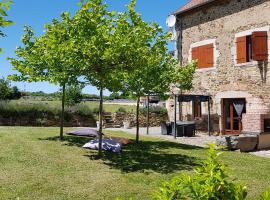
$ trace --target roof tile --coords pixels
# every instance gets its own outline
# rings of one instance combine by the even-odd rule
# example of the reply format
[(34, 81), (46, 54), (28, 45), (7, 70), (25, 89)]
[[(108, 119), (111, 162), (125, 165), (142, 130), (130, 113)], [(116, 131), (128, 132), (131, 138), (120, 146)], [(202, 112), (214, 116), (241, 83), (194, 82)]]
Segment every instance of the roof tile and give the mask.
[(214, 1), (212, 0), (190, 0), (190, 2), (183, 6), (175, 12), (176, 14), (184, 12), (192, 9), (196, 7), (204, 4), (210, 2)]

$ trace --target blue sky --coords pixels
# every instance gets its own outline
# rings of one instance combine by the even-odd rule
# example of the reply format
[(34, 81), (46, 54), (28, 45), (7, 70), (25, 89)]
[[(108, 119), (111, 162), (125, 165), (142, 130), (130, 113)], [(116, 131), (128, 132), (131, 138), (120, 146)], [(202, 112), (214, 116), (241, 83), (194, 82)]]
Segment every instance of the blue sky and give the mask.
[[(23, 33), (23, 25), (31, 25), (35, 31), (39, 35), (43, 33), (43, 27), (45, 23), (50, 23), (53, 18), (57, 18), (62, 11), (69, 11), (72, 13), (79, 9), (78, 4), (79, 0), (13, 0), (14, 4), (8, 12), (10, 20), (14, 21), (14, 25), (7, 27), (4, 31), (8, 36), (0, 39), (0, 44), (4, 51), (0, 56), (0, 76), (5, 77), (10, 74), (17, 73), (11, 69), (13, 68), (6, 59), (8, 57), (15, 57), (14, 51), (16, 47), (21, 45), (20, 39)], [(137, 0), (137, 4), (136, 8), (138, 12), (142, 14), (143, 19), (150, 22), (154, 21), (158, 23), (166, 30), (166, 24), (165, 22), (167, 15), (179, 8), (189, 0)], [(59, 87), (45, 82), (41, 83), (23, 83), (11, 83), (17, 86), (22, 90), (31, 91), (38, 91), (53, 92), (57, 91)], [(129, 0), (103, 0), (108, 4), (109, 8), (120, 12), (125, 10)], [(95, 87), (89, 86), (83, 90), (87, 93), (98, 93)], [(173, 49), (173, 45), (169, 45), (169, 49)]]

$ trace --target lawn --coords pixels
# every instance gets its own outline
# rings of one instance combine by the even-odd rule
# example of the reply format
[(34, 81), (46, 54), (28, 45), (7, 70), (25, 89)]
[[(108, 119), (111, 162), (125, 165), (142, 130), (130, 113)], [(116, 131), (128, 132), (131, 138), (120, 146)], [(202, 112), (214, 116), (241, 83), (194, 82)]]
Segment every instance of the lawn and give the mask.
[[(61, 142), (57, 138), (58, 128), (2, 127), (0, 127), (0, 199), (52, 199), (56, 200), (61, 199), (94, 199), (92, 200), (114, 199), (120, 197), (127, 199), (132, 196), (134, 200), (139, 199), (145, 200), (150, 199), (152, 192), (159, 186), (161, 179), (167, 179), (185, 170), (191, 170), (196, 164), (200, 160), (206, 157), (206, 149), (199, 148), (146, 137), (142, 137), (142, 141), (139, 146), (133, 145), (125, 147), (122, 153), (118, 154), (106, 153), (103, 159), (99, 160), (95, 159), (96, 151), (85, 150), (80, 147), (90, 139), (66, 136), (65, 141)], [(270, 185), (270, 159), (262, 158), (247, 154), (241, 154), (237, 152), (227, 152), (222, 155), (222, 159), (227, 165), (231, 178), (248, 185), (249, 199), (254, 199)], [(133, 137), (120, 132), (108, 133), (109, 134)]]

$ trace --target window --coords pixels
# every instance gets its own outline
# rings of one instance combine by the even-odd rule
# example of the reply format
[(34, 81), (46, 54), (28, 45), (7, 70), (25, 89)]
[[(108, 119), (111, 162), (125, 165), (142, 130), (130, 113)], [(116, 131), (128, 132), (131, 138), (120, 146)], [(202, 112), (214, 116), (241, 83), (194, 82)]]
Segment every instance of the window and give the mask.
[(201, 104), (201, 102), (197, 101), (196, 100), (193, 104), (194, 112), (194, 119), (198, 119), (202, 117)]
[(267, 32), (265, 31), (256, 31), (258, 32), (253, 32), (252, 35), (249, 35), (236, 38), (237, 48), (237, 64), (240, 64), (250, 62), (253, 60), (256, 61), (266, 61), (268, 58), (268, 47), (267, 42), (268, 44), (268, 39)]
[(198, 64), (198, 68), (207, 68), (214, 67), (214, 45), (212, 44), (209, 44), (201, 46), (192, 48), (192, 60), (197, 60)]

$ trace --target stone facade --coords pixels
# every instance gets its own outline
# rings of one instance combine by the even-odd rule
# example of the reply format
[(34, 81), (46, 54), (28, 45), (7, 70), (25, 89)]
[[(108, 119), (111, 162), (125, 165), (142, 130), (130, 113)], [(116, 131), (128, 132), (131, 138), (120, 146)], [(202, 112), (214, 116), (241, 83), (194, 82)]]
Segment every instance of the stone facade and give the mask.
[[(222, 122), (223, 109), (221, 107), (221, 103), (222, 99), (231, 98), (245, 98), (247, 105), (247, 112), (243, 117), (243, 128), (247, 131), (251, 131), (252, 127), (250, 119), (253, 119), (258, 122), (261, 115), (269, 114), (270, 100), (270, 76), (269, 69), (270, 55), (268, 62), (260, 63), (255, 61), (239, 65), (236, 64), (236, 36), (252, 30), (263, 30), (268, 31), (268, 47), (270, 52), (270, 0), (217, 0), (210, 4), (200, 7), (177, 16), (177, 22), (176, 26), (177, 36), (177, 56), (183, 65), (189, 63), (191, 59), (191, 46), (199, 42), (209, 40), (214, 41), (215, 49), (214, 58), (215, 56), (215, 67), (207, 69), (199, 69), (196, 71), (193, 83), (193, 89), (188, 93), (200, 95), (212, 95), (211, 112), (216, 119), (213, 125), (215, 131), (220, 132), (224, 129)], [(191, 104), (183, 104), (182, 109), (182, 115), (187, 118), (192, 112)], [(207, 114), (207, 104), (202, 106), (202, 111), (203, 115)], [(257, 124), (257, 131), (261, 132), (261, 124)], [(255, 117), (254, 113), (260, 114)]]

